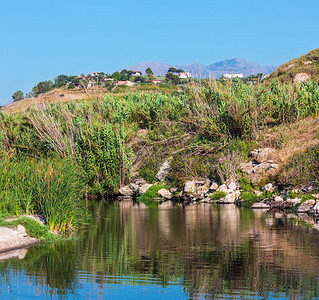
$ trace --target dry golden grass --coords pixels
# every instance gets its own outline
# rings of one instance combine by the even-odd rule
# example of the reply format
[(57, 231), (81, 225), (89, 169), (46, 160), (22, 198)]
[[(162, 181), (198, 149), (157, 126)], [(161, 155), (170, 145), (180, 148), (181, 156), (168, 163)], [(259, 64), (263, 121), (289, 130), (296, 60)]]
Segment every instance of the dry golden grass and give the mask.
[(272, 156), (276, 163), (283, 164), (287, 163), (290, 158), (295, 154), (305, 151), (309, 147), (319, 144), (319, 117), (315, 118), (309, 117), (295, 123), (286, 125), (280, 125), (270, 129), (265, 130), (262, 134), (259, 135), (258, 142), (258, 147), (270, 147), (276, 149)]
[(3, 112), (8, 113), (25, 111), (26, 110), (33, 105), (40, 106), (40, 107), (45, 104), (52, 103), (61, 102), (78, 101), (103, 98), (107, 91), (103, 88), (96, 88), (86, 90), (88, 91), (79, 90), (55, 89), (46, 93), (40, 95), (36, 98), (34, 97), (16, 102), (1, 109)]

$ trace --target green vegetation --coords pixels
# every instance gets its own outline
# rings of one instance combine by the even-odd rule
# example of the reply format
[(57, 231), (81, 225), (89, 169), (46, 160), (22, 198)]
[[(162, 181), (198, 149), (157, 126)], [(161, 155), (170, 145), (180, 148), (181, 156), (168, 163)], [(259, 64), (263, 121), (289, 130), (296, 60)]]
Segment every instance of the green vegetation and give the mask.
[[(155, 180), (154, 176), (160, 165), (165, 159), (172, 158), (170, 181), (180, 189), (185, 180), (196, 177), (208, 177), (223, 181), (229, 177), (237, 177), (236, 169), (241, 160), (254, 145), (254, 141), (260, 130), (279, 124), (288, 124), (309, 116), (317, 116), (319, 112), (319, 84), (314, 82), (309, 82), (296, 86), (273, 82), (270, 87), (242, 83), (207, 81), (190, 83), (182, 93), (176, 94), (127, 93), (116, 96), (107, 96), (102, 100), (49, 104), (41, 108), (32, 107), (24, 112), (0, 115), (0, 150), (2, 161), (2, 177), (9, 176), (10, 181), (0, 179), (0, 187), (1, 211), (18, 215), (22, 213), (41, 211), (47, 218), (50, 228), (59, 232), (71, 231), (81, 224), (79, 216), (83, 216), (85, 197), (95, 196), (106, 197), (117, 193), (120, 186), (130, 182), (132, 171), (137, 171), (148, 180)], [(56, 83), (66, 79), (63, 75)], [(249, 192), (249, 183), (244, 183)]]
[(154, 184), (156, 185), (152, 185), (142, 196), (137, 197), (137, 201), (145, 203), (147, 205), (153, 203), (156, 198), (159, 198), (158, 191), (163, 188), (166, 188), (165, 185), (161, 184)]
[(218, 200), (226, 196), (226, 193), (221, 191), (216, 191), (209, 195), (209, 198), (211, 198), (215, 200)]
[(306, 184), (310, 184), (315, 185), (316, 189), (318, 186), (318, 178), (319, 172), (318, 174), (319, 156), (319, 145), (316, 145), (307, 149), (305, 152), (299, 153), (293, 156), (289, 161), (283, 168), (281, 173), (279, 177), (279, 182), (283, 185), (292, 185), (296, 187), (299, 187)]
[(51, 231), (60, 232), (70, 231), (85, 217), (86, 213), (83, 201), (83, 183), (79, 180), (72, 162), (67, 160), (51, 159), (51, 158), (43, 160), (25, 157), (18, 159), (10, 159), (4, 155), (0, 162), (0, 211), (18, 216), (25, 214), (31, 214), (41, 212), (44, 216), (48, 224)]
[(249, 208), (254, 204), (260, 201), (260, 200), (257, 195), (253, 192), (243, 192), (242, 194), (241, 192), (240, 198), (239, 205), (246, 208)]
[(16, 102), (24, 99), (24, 97), (23, 93), (19, 90), (20, 91), (16, 91), (12, 96), (13, 102)]

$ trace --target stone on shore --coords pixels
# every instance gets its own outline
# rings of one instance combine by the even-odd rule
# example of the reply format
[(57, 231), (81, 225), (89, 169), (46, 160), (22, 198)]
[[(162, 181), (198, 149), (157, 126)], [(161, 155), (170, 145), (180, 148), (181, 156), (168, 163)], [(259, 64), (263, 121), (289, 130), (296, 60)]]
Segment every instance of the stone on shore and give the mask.
[(146, 183), (140, 186), (139, 187), (137, 192), (139, 196), (145, 195), (143, 194), (154, 184), (150, 184)]
[(307, 200), (300, 205), (297, 210), (297, 213), (306, 213), (310, 211), (312, 207), (316, 204), (316, 200), (310, 199), (311, 200)]
[(133, 196), (135, 192), (130, 186), (125, 186), (119, 189), (119, 193), (123, 196)]
[(163, 188), (159, 190), (158, 193), (159, 196), (165, 199), (169, 199), (168, 200), (172, 199), (172, 195), (173, 196), (171, 192), (166, 189)]

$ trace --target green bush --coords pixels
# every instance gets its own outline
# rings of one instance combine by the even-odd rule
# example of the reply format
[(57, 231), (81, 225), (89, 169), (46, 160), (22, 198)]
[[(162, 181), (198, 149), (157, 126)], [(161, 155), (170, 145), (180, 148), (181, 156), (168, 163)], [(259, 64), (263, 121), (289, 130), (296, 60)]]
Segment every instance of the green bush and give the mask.
[(253, 204), (258, 202), (259, 200), (257, 195), (253, 192), (243, 192), (242, 194), (241, 192), (240, 198), (241, 202), (240, 200), (239, 205), (243, 207), (250, 208)]
[(218, 200), (226, 196), (226, 193), (221, 191), (216, 191), (208, 196), (210, 197), (208, 198), (211, 198), (215, 200)]

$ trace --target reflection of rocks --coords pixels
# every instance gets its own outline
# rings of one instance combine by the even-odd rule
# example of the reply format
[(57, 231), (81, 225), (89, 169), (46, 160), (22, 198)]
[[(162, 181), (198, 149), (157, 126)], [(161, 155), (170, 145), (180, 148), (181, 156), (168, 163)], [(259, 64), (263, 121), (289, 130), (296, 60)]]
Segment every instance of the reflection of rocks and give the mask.
[(254, 209), (270, 209), (270, 205), (267, 204), (263, 202), (260, 202), (253, 204), (251, 208)]
[(24, 259), (28, 251), (28, 249), (23, 248), (25, 249), (20, 249), (3, 253), (0, 253), (0, 260), (12, 259), (13, 258)]

